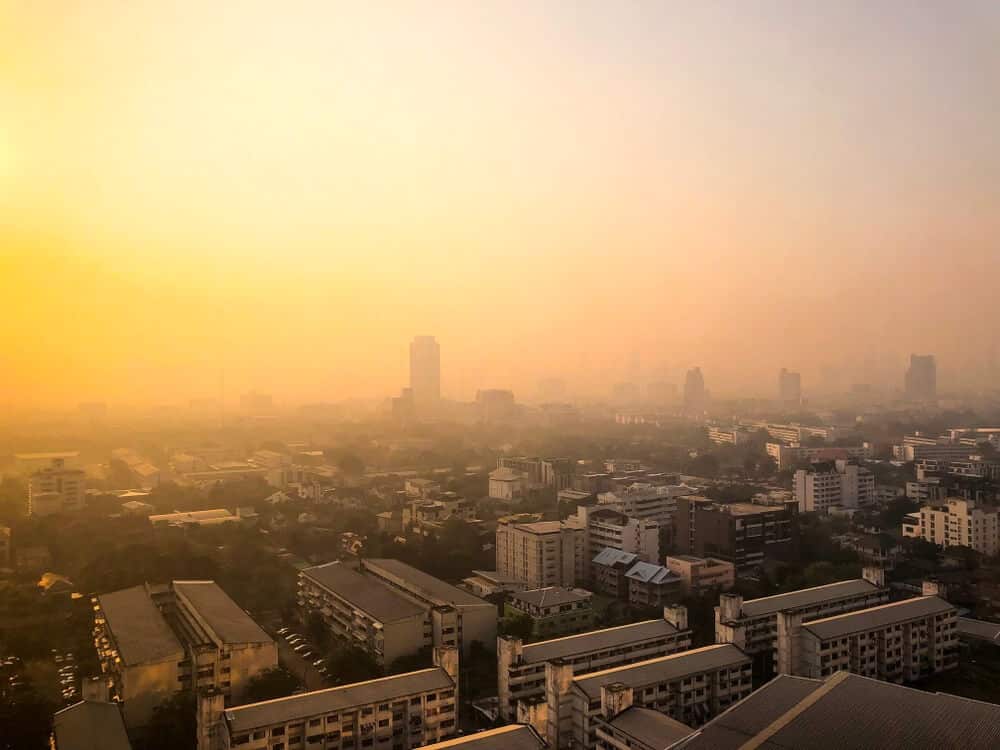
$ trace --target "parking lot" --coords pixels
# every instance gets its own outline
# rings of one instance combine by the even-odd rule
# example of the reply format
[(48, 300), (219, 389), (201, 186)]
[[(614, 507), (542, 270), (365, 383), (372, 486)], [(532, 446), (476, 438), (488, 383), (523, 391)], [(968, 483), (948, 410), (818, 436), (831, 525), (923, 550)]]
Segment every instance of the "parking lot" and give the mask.
[(323, 662), (322, 655), (308, 640), (305, 636), (292, 627), (283, 627), (278, 630), (276, 636), (281, 664), (300, 679), (308, 690), (321, 689), (328, 686), (326, 667)]

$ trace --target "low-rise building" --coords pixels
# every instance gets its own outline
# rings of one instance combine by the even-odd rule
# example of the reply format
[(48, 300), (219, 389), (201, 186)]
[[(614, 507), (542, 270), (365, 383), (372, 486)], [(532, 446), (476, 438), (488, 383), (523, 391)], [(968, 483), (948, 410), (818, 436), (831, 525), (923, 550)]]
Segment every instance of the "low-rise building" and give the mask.
[(802, 621), (831, 615), (865, 609), (889, 601), (889, 593), (884, 580), (884, 572), (874, 568), (865, 568), (865, 577), (745, 601), (739, 594), (721, 594), (719, 606), (715, 610), (715, 640), (719, 643), (733, 643), (754, 659), (755, 674), (761, 682), (779, 671), (779, 614), (797, 615)]
[(240, 522), (240, 518), (225, 508), (204, 510), (150, 515), (149, 520), (152, 525), (165, 527), (210, 526), (228, 523)]
[(889, 682), (912, 682), (956, 667), (958, 662), (958, 614), (956, 608), (937, 596), (923, 596), (805, 622), (802, 615), (783, 613), (778, 617), (779, 671), (803, 677), (824, 678), (841, 670)]
[(248, 681), (260, 672), (277, 666), (277, 649), (273, 640), (212, 581), (176, 581), (164, 586), (139, 586), (98, 596), (93, 599), (95, 618), (95, 641), (108, 698), (121, 703), (128, 728), (140, 727), (147, 724), (155, 707), (181, 690), (217, 689), (225, 702), (238, 702)]
[(1000, 509), (960, 498), (950, 498), (944, 503), (923, 505), (918, 512), (905, 517), (902, 524), (903, 537), (919, 538), (943, 547), (964, 546), (988, 556), (996, 556), (1000, 550)]
[(596, 591), (624, 601), (628, 600), (628, 581), (625, 577), (625, 573), (639, 560), (636, 554), (612, 548), (605, 548), (591, 560), (591, 584)]
[(508, 503), (514, 503), (519, 502), (527, 496), (529, 487), (529, 481), (527, 475), (514, 469), (506, 468), (499, 468), (489, 473), (488, 479), (488, 495), (492, 499)]
[(623, 691), (603, 705), (606, 712), (599, 715), (595, 720), (597, 747), (601, 750), (662, 750), (677, 741), (689, 736), (694, 732), (692, 728), (658, 711), (633, 705), (629, 701), (634, 700), (634, 693)]
[(512, 724), (469, 734), (437, 743), (425, 746), (423, 750), (546, 750), (545, 742), (537, 732), (530, 726), (522, 724)]
[(733, 564), (738, 573), (751, 570), (761, 565), (765, 559), (788, 559), (795, 556), (798, 541), (797, 508), (794, 501), (781, 506), (746, 503), (724, 503), (697, 496), (681, 496), (677, 500), (675, 543), (680, 553), (703, 557), (710, 556)]
[(85, 472), (81, 469), (67, 467), (63, 458), (53, 458), (48, 466), (32, 473), (28, 481), (28, 514), (32, 516), (45, 516), (67, 512), (76, 512), (85, 509), (86, 487)]
[(552, 748), (575, 748), (593, 750), (598, 747), (598, 728), (627, 707), (638, 706), (654, 710), (691, 727), (700, 726), (749, 694), (752, 690), (750, 659), (737, 648), (729, 644), (718, 644), (579, 676), (574, 676), (572, 666), (550, 661), (546, 668), (547, 712), (547, 740)]
[(579, 546), (574, 546), (575, 568), (586, 582), (591, 579), (590, 562), (603, 550), (608, 548), (636, 554), (640, 560), (652, 563), (659, 562), (660, 523), (653, 518), (643, 519), (630, 516), (609, 507), (599, 506), (578, 506), (576, 516), (570, 516), (563, 524), (564, 528), (573, 529), (580, 535)]
[(511, 577), (502, 575), (496, 571), (472, 570), (473, 575), (464, 579), (462, 585), (474, 595), (478, 597), (483, 598), (500, 593), (524, 591), (528, 588), (526, 583)]
[(99, 701), (84, 700), (55, 712), (52, 720), (51, 750), (133, 750), (128, 737), (119, 704)]
[(513, 593), (508, 597), (504, 608), (506, 617), (526, 616), (532, 621), (532, 637), (551, 637), (575, 633), (588, 629), (594, 621), (594, 613), (592, 605), (593, 594), (587, 590), (576, 588), (548, 587), (548, 588), (529, 590)]
[(324, 750), (345, 750), (368, 747), (407, 750), (448, 739), (456, 733), (458, 697), (458, 655), (456, 649), (434, 649), (435, 666), (427, 669), (225, 709), (216, 695), (206, 694), (200, 697), (198, 716), (199, 750), (232, 750), (265, 750), (305, 748)]
[[(575, 674), (579, 675), (675, 653), (690, 648), (692, 632), (688, 629), (686, 609), (678, 607), (664, 609), (664, 618), (651, 620), (528, 644), (515, 637), (500, 637), (497, 644), (499, 711), (501, 718), (508, 722), (518, 717), (518, 704), (524, 704), (527, 713), (530, 706), (545, 705), (546, 663), (556, 660), (572, 667)], [(544, 731), (544, 723), (535, 727)]]
[(735, 583), (735, 567), (732, 563), (710, 557), (706, 558), (689, 555), (678, 555), (676, 556), (667, 556), (665, 562), (668, 569), (680, 578), (683, 591), (687, 594), (697, 595), (706, 590), (712, 589), (729, 590)]
[(640, 561), (634, 564), (624, 575), (628, 585), (628, 603), (634, 606), (650, 608), (662, 608), (670, 602), (680, 599), (682, 587), (681, 578), (664, 566)]

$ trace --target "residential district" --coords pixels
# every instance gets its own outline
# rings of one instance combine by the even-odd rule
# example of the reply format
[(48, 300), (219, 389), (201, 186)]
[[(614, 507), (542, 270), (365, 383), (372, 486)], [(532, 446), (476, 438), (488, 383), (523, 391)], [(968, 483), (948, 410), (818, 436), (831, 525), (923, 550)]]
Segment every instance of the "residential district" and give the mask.
[(1000, 748), (1000, 430), (997, 398), (937, 394), (934, 357), (914, 356), (898, 390), (856, 386), (842, 396), (807, 401), (798, 374), (781, 370), (773, 399), (722, 401), (711, 397), (700, 369), (687, 371), (682, 390), (660, 381), (618, 384), (604, 402), (570, 403), (560, 381), (546, 380), (537, 400), (520, 404), (508, 390), (483, 390), (471, 404), (441, 398), (439, 344), (429, 336), (412, 342), (410, 385), (372, 413), (330, 403), (283, 409), (265, 394), (249, 393), (229, 412), (213, 401), (151, 412), (88, 403), (72, 414), (36, 415), (3, 434), (0, 506), (0, 747), (69, 750), (412, 750), (630, 750), (772, 748)]

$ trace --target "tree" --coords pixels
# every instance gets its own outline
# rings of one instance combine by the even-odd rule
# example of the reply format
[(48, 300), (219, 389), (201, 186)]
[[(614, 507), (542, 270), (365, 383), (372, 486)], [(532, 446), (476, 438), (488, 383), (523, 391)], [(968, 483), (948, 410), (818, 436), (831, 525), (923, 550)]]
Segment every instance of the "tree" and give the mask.
[(0, 701), (0, 750), (47, 750), (49, 746), (49, 738), (51, 730), (51, 716), (54, 708), (31, 687), (13, 692)]
[(381, 670), (372, 655), (343, 641), (338, 641), (334, 648), (333, 652), (327, 660), (327, 666), (331, 680), (336, 685), (348, 684), (378, 678), (381, 674)]
[(527, 615), (521, 613), (516, 615), (504, 618), (500, 622), (500, 626), (501, 634), (526, 639), (531, 637), (533, 633), (533, 620)]
[(312, 642), (321, 649), (326, 649), (330, 638), (330, 631), (322, 615), (316, 611), (311, 611), (308, 616), (305, 623), (306, 632)]
[(300, 687), (300, 682), (296, 677), (286, 670), (280, 667), (276, 667), (257, 674), (247, 682), (242, 703), (253, 703), (288, 696)]
[(392, 675), (410, 672), (427, 668), (432, 666), (432, 651), (430, 646), (424, 646), (418, 651), (412, 654), (400, 657), (393, 661), (388, 670), (388, 674)]
[(357, 455), (352, 453), (342, 453), (338, 459), (337, 465), (341, 472), (347, 476), (356, 477), (362, 475), (365, 469), (364, 461)]
[(145, 750), (196, 750), (197, 738), (196, 697), (192, 691), (181, 691), (154, 708), (148, 730), (148, 738), (145, 745)]

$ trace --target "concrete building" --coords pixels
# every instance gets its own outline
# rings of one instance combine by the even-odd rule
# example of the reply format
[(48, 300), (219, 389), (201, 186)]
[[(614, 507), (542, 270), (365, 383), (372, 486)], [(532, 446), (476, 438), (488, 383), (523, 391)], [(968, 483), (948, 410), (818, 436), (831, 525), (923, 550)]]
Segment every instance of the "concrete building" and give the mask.
[(53, 715), (50, 750), (133, 750), (128, 737), (119, 704), (100, 701), (84, 700), (57, 711)]
[(497, 469), (511, 469), (519, 472), (526, 476), (530, 487), (547, 487), (559, 490), (572, 488), (575, 465), (571, 458), (546, 458), (521, 456), (517, 457), (502, 456), (498, 458)]
[(1000, 553), (1000, 511), (996, 507), (978, 504), (972, 501), (958, 498), (949, 498), (945, 503), (923, 505), (917, 513), (908, 515), (903, 521), (902, 532), (904, 537), (924, 539), (944, 548), (964, 546), (989, 557)]
[(662, 527), (667, 528), (671, 526), (676, 509), (676, 498), (683, 496), (694, 495), (698, 492), (693, 488), (686, 485), (664, 485), (636, 481), (620, 490), (598, 494), (598, 504), (604, 507), (610, 507), (632, 518), (655, 521)]
[(813, 464), (808, 470), (802, 469), (797, 470), (794, 477), (795, 497), (800, 512), (811, 512), (828, 513), (832, 507), (847, 509), (865, 508), (875, 503), (875, 478), (873, 473), (866, 468), (844, 460)]
[(409, 351), (410, 359), (410, 387), (414, 408), (417, 414), (422, 416), (432, 414), (438, 410), (441, 395), (440, 380), (440, 347), (434, 336), (416, 336), (411, 343)]
[(576, 515), (566, 519), (563, 526), (578, 531), (582, 543), (577, 553), (583, 556), (576, 566), (582, 575), (582, 580), (587, 581), (591, 579), (590, 562), (603, 550), (608, 548), (636, 554), (641, 561), (657, 563), (660, 558), (659, 541), (660, 523), (653, 519), (638, 519), (604, 506), (578, 506)]
[(95, 641), (108, 698), (121, 703), (126, 724), (130, 729), (147, 725), (154, 708), (180, 690), (216, 689), (225, 703), (238, 702), (248, 681), (258, 673), (277, 666), (277, 649), (273, 640), (212, 581), (175, 581), (165, 586), (140, 586), (94, 597)]
[(479, 418), (483, 423), (490, 424), (511, 421), (517, 414), (517, 408), (513, 391), (498, 389), (477, 389), (475, 401), (479, 414)]
[(607, 713), (599, 715), (595, 720), (598, 750), (661, 750), (674, 742), (691, 735), (693, 731), (690, 727), (659, 712), (627, 703), (634, 695), (626, 691), (621, 691), (619, 700), (610, 700), (607, 704)]
[(848, 460), (869, 460), (874, 456), (872, 444), (867, 442), (853, 446), (804, 446), (797, 442), (788, 444), (777, 442), (767, 442), (766, 451), (768, 455), (775, 459), (779, 470), (785, 470), (793, 468), (802, 463), (811, 463), (825, 461)]
[(476, 732), (434, 744), (424, 746), (424, 750), (546, 750), (545, 742), (532, 727), (522, 724), (514, 724)]
[[(525, 582), (529, 588), (537, 589), (552, 586), (575, 586), (577, 582), (577, 544), (582, 543), (580, 530), (568, 527), (557, 521), (528, 520), (533, 516), (522, 514), (498, 519), (496, 534), (496, 557), (497, 573), (502, 576)], [(581, 574), (579, 581), (585, 580)]]
[(735, 566), (731, 563), (713, 558), (705, 558), (688, 555), (679, 555), (675, 556), (667, 556), (665, 562), (667, 568), (680, 578), (683, 591), (687, 594), (697, 595), (709, 589), (719, 589), (723, 591), (730, 589), (735, 583)]
[(937, 596), (922, 596), (825, 618), (804, 621), (801, 615), (784, 613), (778, 618), (779, 668), (782, 673), (822, 679), (842, 670), (889, 682), (912, 682), (956, 667), (958, 662), (957, 609)]
[(765, 558), (787, 559), (795, 555), (798, 540), (797, 509), (794, 502), (782, 506), (760, 505), (749, 503), (723, 503), (696, 496), (681, 496), (677, 500), (675, 543), (680, 553), (701, 557), (713, 557), (733, 564), (738, 572), (750, 570), (762, 564)]
[(637, 706), (653, 710), (692, 727), (700, 726), (749, 694), (752, 690), (750, 660), (735, 646), (722, 643), (578, 676), (574, 675), (572, 666), (553, 661), (546, 666), (546, 738), (551, 748), (575, 748), (593, 750), (598, 747), (597, 728), (626, 708)]
[(914, 750), (937, 750), (945, 748), (963, 748), (969, 750), (992, 750), (1000, 740), (1000, 706), (944, 693), (929, 692), (871, 679), (846, 672), (839, 672), (823, 680), (781, 675), (685, 739), (659, 747), (671, 750), (779, 750), (825, 750), (829, 748), (908, 748)]
[(497, 614), (495, 605), (398, 560), (392, 559), (362, 559), (360, 569), (365, 575), (400, 593), (411, 601), (427, 608), (432, 638), (431, 643), (436, 647), (454, 646), (459, 648), (462, 655), (467, 657), (472, 643), (479, 641), (487, 650), (492, 650), (496, 641)]
[(593, 594), (589, 591), (577, 588), (550, 587), (541, 589), (527, 590), (510, 594), (504, 606), (504, 617), (526, 616), (532, 621), (532, 637), (553, 637), (580, 632), (591, 627), (595, 616), (592, 605)]
[(529, 490), (529, 484), (528, 477), (522, 472), (508, 468), (499, 468), (489, 473), (488, 479), (488, 496), (492, 499), (508, 503), (518, 503), (527, 497)]
[(709, 440), (713, 443), (719, 445), (732, 445), (736, 446), (745, 444), (750, 438), (750, 433), (738, 427), (729, 427), (709, 426), (707, 432)]
[(703, 414), (707, 408), (708, 399), (703, 375), (700, 367), (695, 367), (687, 371), (683, 389), (683, 404), (685, 413), (692, 416), (698, 416)]
[(206, 510), (150, 515), (149, 520), (154, 527), (160, 526), (164, 527), (171, 526), (177, 527), (196, 526), (210, 526), (228, 523), (238, 522), (242, 520), (227, 509), (213, 509)]
[(625, 577), (625, 573), (638, 562), (638, 555), (613, 548), (605, 548), (594, 557), (590, 566), (590, 585), (596, 591), (627, 602), (629, 594), (628, 581)]
[(746, 601), (739, 594), (723, 594), (715, 611), (715, 641), (721, 643), (733, 643), (754, 659), (755, 676), (762, 682), (779, 671), (779, 615), (785, 614), (799, 618), (803, 621), (867, 608), (888, 602), (890, 594), (885, 586), (883, 571), (873, 568), (866, 568), (866, 578), (849, 580)]
[(423, 647), (433, 645), (433, 634), (430, 627), (427, 608), (417, 604), (391, 588), (381, 585), (344, 564), (335, 562), (304, 569), (299, 574), (298, 603), (304, 614), (318, 612), (333, 634), (361, 647), (372, 655), (380, 666), (390, 666), (396, 659), (417, 653)]
[(245, 705), (224, 708), (216, 695), (201, 695), (198, 713), (198, 750), (229, 750), (236, 747), (245, 750), (345, 750), (369, 748), (385, 750), (406, 750), (446, 740), (456, 733), (458, 694), (458, 655), (456, 649), (434, 649), (434, 667), (427, 669)]
[(625, 572), (624, 576), (628, 589), (628, 602), (634, 606), (649, 608), (661, 608), (671, 602), (677, 601), (681, 597), (682, 589), (681, 578), (664, 566), (638, 561)]
[(81, 469), (67, 467), (63, 457), (51, 458), (49, 465), (36, 471), (30, 475), (28, 482), (28, 514), (32, 516), (46, 516), (66, 512), (76, 512), (85, 509), (86, 487), (85, 472)]
[(802, 400), (801, 387), (801, 375), (797, 372), (792, 372), (784, 368), (779, 371), (778, 378), (778, 384), (777, 391), (778, 399), (784, 406), (799, 406)]
[(500, 593), (525, 591), (528, 587), (525, 582), (506, 576), (501, 575), (496, 571), (472, 570), (473, 575), (464, 579), (461, 585), (476, 596), (482, 598)]
[[(579, 675), (667, 655), (688, 649), (691, 642), (691, 632), (688, 628), (686, 609), (679, 607), (665, 609), (663, 618), (528, 644), (515, 637), (500, 637), (497, 642), (499, 711), (502, 720), (513, 721), (518, 715), (518, 705), (523, 704), (522, 713), (531, 714), (532, 707), (545, 706), (546, 663), (556, 661)], [(544, 734), (544, 720), (537, 728)]]
[(911, 354), (910, 363), (904, 378), (904, 390), (906, 399), (910, 401), (929, 402), (936, 402), (936, 391), (937, 380), (936, 375), (936, 363), (934, 355), (925, 355)]

